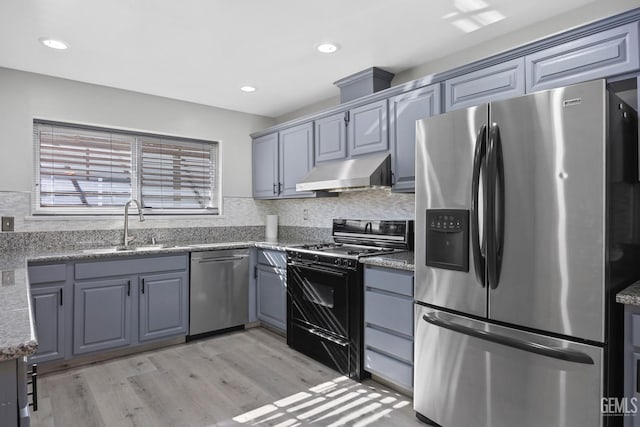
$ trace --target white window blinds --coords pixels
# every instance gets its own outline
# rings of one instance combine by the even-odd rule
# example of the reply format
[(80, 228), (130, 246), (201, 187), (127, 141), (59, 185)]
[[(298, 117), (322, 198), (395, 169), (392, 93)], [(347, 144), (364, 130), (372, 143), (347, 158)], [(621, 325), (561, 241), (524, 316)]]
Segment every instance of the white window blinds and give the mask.
[(100, 128), (90, 128), (52, 122), (34, 121), (34, 144), (36, 148), (36, 175), (34, 181), (34, 213), (55, 214), (119, 213), (126, 202), (132, 198), (141, 200), (145, 213), (193, 214), (218, 212), (217, 157), (217, 143), (134, 133)]
[(214, 203), (215, 184), (216, 147), (212, 144), (192, 142), (169, 141), (156, 138), (140, 138), (141, 156), (141, 190), (143, 207), (160, 210), (187, 209), (203, 210), (217, 208)]

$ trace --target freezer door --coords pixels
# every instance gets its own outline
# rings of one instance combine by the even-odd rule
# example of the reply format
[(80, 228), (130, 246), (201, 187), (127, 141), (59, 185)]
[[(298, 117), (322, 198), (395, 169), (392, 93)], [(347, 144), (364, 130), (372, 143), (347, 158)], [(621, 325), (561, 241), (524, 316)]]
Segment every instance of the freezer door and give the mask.
[[(487, 104), (464, 110), (458, 110), (416, 122), (416, 177), (415, 260), (415, 298), (423, 302), (481, 316), (486, 316), (487, 298), (487, 291), (476, 276), (476, 264), (473, 251), (474, 239), (470, 242), (468, 247), (469, 265), (468, 271), (464, 271), (426, 266), (427, 248), (427, 211), (435, 209), (472, 211), (472, 175), (477, 138), (488, 118)], [(472, 214), (469, 223), (471, 237), (480, 227), (476, 227)], [(482, 223), (483, 218), (480, 214), (478, 222)], [(480, 271), (478, 276), (483, 276), (485, 271)]]
[(604, 81), (595, 81), (490, 104), (491, 123), (498, 125), (504, 170), (504, 225), (502, 256), (497, 287), (489, 292), (489, 319), (604, 343), (605, 247), (605, 151), (606, 95)]
[(414, 387), (414, 410), (441, 426), (452, 427), (472, 426), (477, 427), (601, 426), (603, 419), (601, 414), (603, 349), (481, 322), (416, 305), (415, 317), (416, 321)]

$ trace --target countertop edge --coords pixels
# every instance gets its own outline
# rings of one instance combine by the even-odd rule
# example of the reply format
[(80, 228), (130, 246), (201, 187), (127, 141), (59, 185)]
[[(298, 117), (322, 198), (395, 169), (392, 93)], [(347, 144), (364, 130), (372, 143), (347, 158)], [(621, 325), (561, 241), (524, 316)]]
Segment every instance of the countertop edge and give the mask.
[(637, 281), (618, 293), (617, 292), (616, 298), (616, 302), (622, 304), (629, 305), (640, 306), (640, 281)]
[[(65, 252), (39, 253), (35, 252), (20, 254), (16, 254), (24, 259), (13, 266), (4, 269), (15, 271), (23, 270), (24, 274), (19, 274), (12, 286), (24, 286), (23, 291), (16, 288), (14, 290), (22, 294), (20, 306), (5, 310), (11, 314), (19, 324), (13, 323), (4, 323), (0, 325), (0, 336), (6, 337), (10, 336), (8, 328), (12, 331), (19, 330), (16, 335), (25, 337), (27, 328), (25, 314), (28, 319), (28, 339), (12, 339), (10, 343), (0, 346), (0, 362), (34, 354), (37, 350), (38, 344), (35, 332), (35, 326), (31, 302), (31, 298), (28, 274), (28, 264), (33, 263), (38, 264), (43, 263), (98, 259), (177, 254), (213, 250), (252, 248), (259, 248), (275, 250), (283, 250), (302, 243), (270, 241), (236, 241), (191, 245), (176, 245), (172, 247), (152, 248), (141, 250), (133, 250), (105, 252), (78, 249)], [(26, 306), (23, 300), (26, 296)], [(22, 319), (18, 318), (17, 313)]]
[(414, 256), (414, 252), (403, 252), (395, 254), (378, 256), (365, 257), (358, 259), (362, 264), (393, 269), (413, 272), (415, 271)]

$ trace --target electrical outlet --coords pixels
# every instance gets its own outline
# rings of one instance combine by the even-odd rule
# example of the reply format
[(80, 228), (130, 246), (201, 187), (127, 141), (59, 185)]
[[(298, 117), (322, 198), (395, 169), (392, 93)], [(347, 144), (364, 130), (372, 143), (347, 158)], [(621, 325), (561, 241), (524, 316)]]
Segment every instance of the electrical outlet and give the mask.
[(15, 285), (15, 275), (14, 271), (2, 271), (2, 286), (8, 286)]
[(308, 214), (308, 209), (304, 209), (303, 212), (303, 220), (307, 220), (309, 219)]
[(12, 216), (8, 216), (4, 217), (3, 215), (2, 220), (2, 231), (14, 231), (14, 217)]

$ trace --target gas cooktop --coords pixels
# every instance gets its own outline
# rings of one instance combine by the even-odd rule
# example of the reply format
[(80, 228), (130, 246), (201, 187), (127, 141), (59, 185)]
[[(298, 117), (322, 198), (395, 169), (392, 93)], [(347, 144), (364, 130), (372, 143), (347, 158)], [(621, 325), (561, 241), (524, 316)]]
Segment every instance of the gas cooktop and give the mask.
[(329, 256), (334, 256), (356, 258), (363, 256), (369, 256), (389, 253), (400, 252), (403, 250), (392, 248), (371, 246), (339, 243), (337, 242), (323, 242), (321, 243), (307, 244), (291, 249), (293, 250), (313, 254), (318, 254), (318, 253)]

